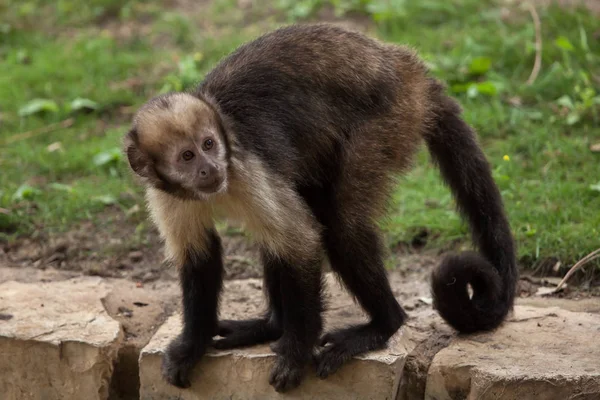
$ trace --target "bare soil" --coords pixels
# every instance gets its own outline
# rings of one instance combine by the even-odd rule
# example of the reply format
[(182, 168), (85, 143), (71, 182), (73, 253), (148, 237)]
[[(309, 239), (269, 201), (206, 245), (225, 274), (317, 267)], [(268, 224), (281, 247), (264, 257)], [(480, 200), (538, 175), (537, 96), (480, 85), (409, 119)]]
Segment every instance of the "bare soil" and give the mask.
[[(176, 280), (175, 270), (163, 259), (162, 243), (156, 230), (150, 227), (144, 235), (136, 232), (137, 221), (132, 221), (118, 209), (108, 209), (94, 221), (82, 221), (65, 233), (50, 234), (40, 229), (33, 237), (20, 238), (9, 243), (0, 244), (0, 266), (13, 268), (26, 267), (33, 267), (40, 270), (50, 269), (63, 272), (68, 275), (84, 275), (126, 279), (142, 283), (152, 282), (158, 280)], [(226, 279), (240, 279), (260, 276), (257, 248), (240, 235), (223, 235), (223, 245), (226, 256), (224, 260)]]

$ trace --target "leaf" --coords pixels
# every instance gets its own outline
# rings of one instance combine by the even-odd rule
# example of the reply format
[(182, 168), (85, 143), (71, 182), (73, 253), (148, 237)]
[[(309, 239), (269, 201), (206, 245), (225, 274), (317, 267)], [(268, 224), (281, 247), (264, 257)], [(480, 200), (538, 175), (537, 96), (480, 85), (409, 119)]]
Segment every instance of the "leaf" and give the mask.
[(28, 54), (27, 50), (23, 49), (19, 49), (16, 55), (17, 61), (20, 64), (26, 64), (30, 62), (30, 58)]
[(496, 96), (498, 92), (498, 89), (495, 83), (488, 81), (483, 82), (475, 83), (470, 84), (467, 90), (467, 96), (470, 98), (476, 98), (479, 94), (491, 96)]
[(593, 184), (589, 186), (590, 189), (594, 191), (600, 192), (600, 182), (596, 183), (598, 184)]
[(104, 195), (100, 196), (97, 196), (91, 199), (94, 201), (99, 202), (106, 205), (110, 205), (115, 204), (117, 203), (117, 199), (114, 196), (110, 195)]
[(585, 29), (580, 24), (579, 29), (581, 46), (584, 51), (589, 52), (590, 50)]
[(96, 166), (104, 166), (116, 163), (121, 160), (122, 155), (120, 148), (115, 148), (98, 154), (94, 157), (93, 161)]
[(36, 98), (32, 100), (19, 109), (18, 115), (22, 117), (45, 112), (50, 112), (55, 113), (59, 111), (59, 107), (53, 100)]
[(573, 109), (574, 107), (574, 105), (572, 100), (569, 95), (564, 95), (558, 99), (557, 98), (556, 103), (561, 106), (565, 107), (569, 109)]
[(463, 93), (467, 91), (469, 89), (470, 85), (468, 84), (458, 83), (460, 84), (453, 84), (451, 87), (451, 91), (454, 93)]
[(525, 232), (526, 236), (531, 237), (535, 236), (537, 232), (537, 230), (533, 228), (532, 228), (530, 229), (529, 229)]
[(486, 82), (481, 82), (476, 84), (477, 90), (479, 93), (491, 96), (493, 96), (497, 95), (498, 91), (498, 87), (493, 83), (489, 81), (484, 81)]
[(85, 98), (75, 98), (70, 104), (70, 110), (73, 111), (85, 110), (92, 111), (98, 109), (99, 107), (97, 103), (89, 99)]
[(479, 93), (476, 85), (470, 85), (467, 90), (467, 96), (470, 98), (476, 98)]
[(492, 60), (488, 57), (477, 57), (471, 61), (469, 68), (469, 73), (475, 75), (480, 75), (484, 74), (490, 70), (492, 64)]
[(37, 195), (41, 193), (41, 191), (29, 185), (25, 184), (23, 184), (16, 190), (12, 197), (14, 201), (18, 201), (31, 199)]
[(566, 51), (573, 51), (575, 48), (567, 38), (563, 36), (559, 36), (555, 41), (555, 44), (560, 48)]
[(578, 112), (572, 112), (567, 116), (566, 121), (567, 125), (573, 125), (579, 122), (580, 118), (581, 118)]
[(47, 146), (46, 150), (51, 153), (53, 152), (60, 151), (61, 151), (62, 153), (63, 149), (61, 142), (55, 142)]

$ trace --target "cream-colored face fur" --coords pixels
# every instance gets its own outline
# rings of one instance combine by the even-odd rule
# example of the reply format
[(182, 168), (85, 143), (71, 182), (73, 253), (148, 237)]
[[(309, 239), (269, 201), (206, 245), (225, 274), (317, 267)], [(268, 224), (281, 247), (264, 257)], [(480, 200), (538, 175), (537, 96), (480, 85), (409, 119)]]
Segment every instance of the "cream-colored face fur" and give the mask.
[(178, 93), (155, 98), (142, 107), (135, 117), (127, 152), (131, 167), (141, 176), (147, 178), (148, 184), (183, 199), (205, 199), (217, 193), (224, 192), (227, 188), (228, 153), (226, 140), (216, 112), (207, 104), (201, 100), (188, 94)]

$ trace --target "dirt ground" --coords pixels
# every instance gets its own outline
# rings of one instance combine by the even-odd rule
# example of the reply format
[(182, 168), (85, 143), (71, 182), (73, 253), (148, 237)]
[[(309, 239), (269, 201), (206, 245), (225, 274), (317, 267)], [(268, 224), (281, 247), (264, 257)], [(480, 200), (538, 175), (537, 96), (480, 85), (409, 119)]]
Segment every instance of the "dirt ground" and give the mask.
[[(20, 238), (10, 242), (0, 243), (0, 282), (12, 279), (30, 282), (66, 279), (78, 276), (98, 276), (106, 278), (123, 279), (141, 286), (161, 281), (177, 282), (177, 270), (164, 260), (162, 243), (155, 228), (151, 226), (142, 237), (136, 231), (137, 221), (132, 221), (118, 208), (108, 208), (95, 222), (83, 221), (65, 233), (50, 234), (41, 230), (31, 237)], [(262, 277), (262, 267), (259, 262), (258, 249), (239, 229), (221, 229), (224, 255), (225, 280), (256, 278)], [(400, 276), (410, 276), (416, 280), (427, 280), (431, 269), (438, 264), (444, 253), (430, 250), (422, 251), (423, 238), (397, 246), (387, 256), (392, 262), (391, 272)], [(524, 297), (534, 295), (540, 287), (557, 285), (559, 277), (536, 277), (525, 271), (521, 279), (520, 295)], [(569, 289), (556, 296), (579, 297), (597, 294), (595, 288), (591, 289), (584, 284)]]

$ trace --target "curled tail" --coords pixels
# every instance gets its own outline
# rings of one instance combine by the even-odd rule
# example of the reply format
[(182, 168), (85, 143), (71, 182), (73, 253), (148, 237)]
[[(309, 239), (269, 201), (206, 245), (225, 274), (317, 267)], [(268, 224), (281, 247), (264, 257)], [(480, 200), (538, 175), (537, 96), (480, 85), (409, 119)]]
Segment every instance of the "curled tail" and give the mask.
[[(460, 117), (461, 109), (455, 101), (443, 94), (443, 87), (435, 82), (431, 93), (436, 107), (433, 128), (425, 136), (426, 143), (434, 161), (440, 168), (443, 179), (452, 191), (461, 214), (469, 223), (474, 241), (480, 253), (468, 252), (448, 256), (432, 274), (432, 289), (435, 307), (446, 322), (461, 333), (467, 333), (494, 329), (502, 323), (513, 305), (518, 274), (516, 263), (515, 247), (499, 190), (494, 182), (489, 164), (478, 144), (474, 130)], [(468, 292), (468, 283), (474, 291), (471, 298)]]

